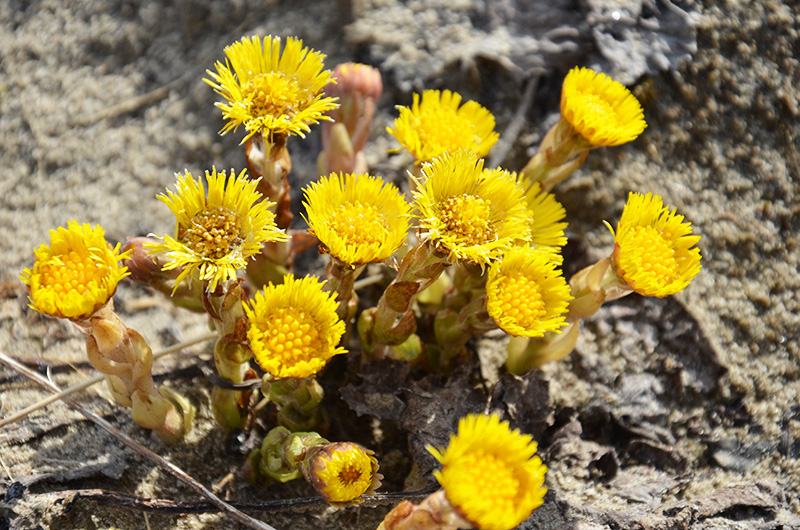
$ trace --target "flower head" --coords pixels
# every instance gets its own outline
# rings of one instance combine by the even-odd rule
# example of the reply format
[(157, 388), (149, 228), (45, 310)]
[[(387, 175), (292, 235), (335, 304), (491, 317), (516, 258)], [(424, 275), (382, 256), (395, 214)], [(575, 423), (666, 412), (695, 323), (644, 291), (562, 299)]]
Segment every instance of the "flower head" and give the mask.
[(510, 530), (517, 526), (542, 504), (545, 493), (544, 480), (547, 469), (538, 456), (534, 456), (538, 447), (530, 435), (522, 434), (517, 430), (511, 430), (507, 422), (501, 422), (496, 415), (484, 415), (472, 414), (459, 420), (458, 433), (451, 436), (449, 445), (443, 453), (429, 446), (428, 449), (442, 465), (442, 470), (433, 473), (445, 491), (447, 499), (463, 517), (482, 530)]
[(643, 132), (647, 125), (644, 119), (641, 105), (626, 87), (602, 73), (598, 73), (590, 69), (575, 67), (568, 74), (563, 83), (561, 99), (561, 114), (586, 141), (595, 146), (614, 146), (623, 144), (635, 139)]
[(351, 266), (379, 261), (389, 258), (404, 242), (408, 231), (410, 207), (402, 195), (394, 186), (386, 185), (382, 179), (365, 174), (338, 174), (334, 173), (309, 185), (304, 191), (309, 230), (318, 237), (325, 250), (343, 262)]
[(499, 138), (499, 134), (494, 132), (495, 120), (491, 112), (476, 102), (468, 101), (459, 107), (461, 96), (457, 93), (449, 91), (425, 90), (422, 95), (421, 103), (419, 94), (414, 94), (412, 107), (398, 106), (399, 117), (395, 119), (394, 128), (387, 128), (387, 132), (391, 133), (419, 162), (426, 162), (445, 153), (453, 153), (460, 149), (468, 150), (481, 158), (487, 154)]
[(283, 284), (277, 285), (271, 284), (256, 294), (251, 307), (245, 304), (244, 309), (250, 324), (247, 335), (256, 360), (261, 368), (276, 378), (305, 378), (317, 374), (334, 355), (346, 353), (345, 349), (337, 346), (345, 331), (345, 324), (336, 315), (337, 304), (335, 294), (323, 291), (323, 284), (313, 277), (307, 277), (297, 280), (291, 275), (286, 275)]
[(430, 241), (449, 254), (452, 260), (464, 260), (484, 265), (498, 258), (517, 241), (530, 241), (530, 220), (525, 207), (524, 190), (514, 175), (501, 169), (483, 171), (483, 161), (473, 154), (463, 150), (452, 154), (446, 154), (423, 166), (423, 179), (417, 182), (419, 190), (414, 194), (416, 206), (418, 210), (420, 239)]
[(646, 296), (664, 297), (682, 291), (701, 268), (701, 255), (698, 248), (692, 248), (700, 239), (700, 235), (692, 235), (691, 223), (683, 221), (684, 217), (664, 205), (660, 196), (649, 194), (645, 195), (630, 193), (616, 230), (613, 258), (617, 272), (634, 291)]
[(120, 261), (129, 257), (129, 252), (120, 253), (120, 245), (110, 248), (104, 237), (104, 230), (98, 225), (80, 224), (74, 220), (68, 222), (67, 228), (60, 227), (56, 230), (50, 230), (50, 246), (42, 244), (35, 252), (35, 262), (32, 269), (25, 268), (19, 278), (29, 287), (30, 308), (47, 315), (75, 320), (86, 320), (114, 295), (118, 282), (128, 274), (126, 267), (120, 265)]
[(548, 332), (557, 332), (566, 325), (565, 319), (568, 311), (569, 301), (573, 299), (569, 286), (558, 268), (552, 252), (546, 249), (525, 247), (515, 247), (507, 252), (501, 259), (491, 265), (486, 285), (488, 313), (503, 330), (514, 336), (539, 337)]
[(303, 136), (309, 130), (309, 125), (328, 118), (324, 113), (337, 107), (336, 98), (324, 97), (323, 88), (332, 81), (332, 72), (323, 69), (324, 54), (304, 47), (300, 39), (289, 37), (281, 53), (281, 38), (271, 36), (265, 37), (263, 44), (257, 35), (250, 38), (245, 37), (225, 48), (227, 59), (226, 63), (216, 62), (216, 72), (206, 70), (211, 79), (204, 80), (227, 100), (217, 104), (228, 122), (222, 130), (221, 135), (243, 124), (247, 132), (244, 141), (258, 133), (269, 137), (272, 133)]
[[(568, 242), (563, 230), (569, 225), (562, 221), (566, 216), (566, 210), (555, 198), (553, 194), (541, 191), (541, 183), (535, 182), (528, 188), (525, 199), (530, 221), (531, 236), (529, 242), (533, 245), (552, 250), (554, 255), (560, 260), (560, 249)], [(523, 175), (522, 180), (523, 187), (527, 184)]]
[(167, 205), (177, 218), (175, 237), (165, 236), (160, 238), (161, 242), (145, 245), (154, 253), (163, 253), (171, 260), (163, 269), (169, 270), (181, 267), (182, 271), (175, 281), (175, 286), (195, 271), (199, 280), (208, 282), (207, 291), (214, 291), (219, 283), (234, 279), (238, 270), (246, 267), (247, 259), (259, 252), (264, 242), (284, 240), (288, 237), (275, 226), (275, 215), (268, 209), (273, 203), (261, 199), (261, 194), (256, 191), (257, 181), (247, 180), (244, 169), (237, 175), (232, 171), (227, 181), (225, 171), (218, 172), (214, 168), (211, 173), (206, 172), (208, 191), (207, 195), (202, 179), (195, 180), (187, 170), (184, 175), (177, 174), (177, 193), (168, 190), (166, 195), (162, 194), (157, 197)]
[(361, 502), (360, 496), (373, 494), (379, 486), (382, 476), (378, 472), (378, 463), (373, 451), (364, 448), (357, 444), (349, 442), (339, 442), (323, 446), (316, 454), (308, 470), (309, 481), (320, 495), (333, 505), (354, 504)]

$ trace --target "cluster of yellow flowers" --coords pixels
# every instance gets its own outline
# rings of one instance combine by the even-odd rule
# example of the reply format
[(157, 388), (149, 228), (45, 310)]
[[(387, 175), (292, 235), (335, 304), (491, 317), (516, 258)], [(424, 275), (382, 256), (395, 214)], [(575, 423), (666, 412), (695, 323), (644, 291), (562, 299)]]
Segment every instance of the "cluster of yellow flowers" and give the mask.
[[(362, 362), (387, 356), (443, 371), (464, 352), (469, 337), (498, 327), (516, 338), (509, 347), (509, 371), (520, 373), (571, 352), (580, 320), (597, 311), (602, 303), (630, 293), (662, 297), (682, 291), (700, 269), (699, 235), (692, 235), (691, 225), (654, 195), (631, 193), (615, 231), (613, 253), (567, 281), (561, 271), (567, 212), (549, 190), (581, 165), (591, 149), (622, 144), (636, 138), (646, 127), (641, 106), (624, 86), (586, 68), (571, 69), (563, 83), (560, 120), (547, 134), (536, 156), (519, 172), (484, 167), (484, 158), (499, 138), (490, 110), (451, 91), (425, 90), (404, 107), (388, 131), (415, 160), (409, 172), (411, 203), (397, 187), (366, 171), (362, 150), (382, 87), (379, 72), (365, 65), (341, 65), (334, 73), (323, 68), (324, 54), (305, 48), (300, 40), (250, 37), (230, 45), (205, 80), (222, 98), (223, 135), (244, 126), (248, 171), (208, 171), (204, 179), (178, 173), (176, 189), (158, 197), (176, 216), (175, 233), (110, 248), (100, 228), (74, 222), (51, 232), (51, 243), (36, 250), (34, 266), (22, 272), (33, 310), (76, 322), (94, 342), (102, 342), (102, 330), (89, 324), (110, 305), (118, 282), (132, 269), (134, 278), (179, 297), (194, 297), (219, 332), (214, 354), (218, 373), (235, 388), (215, 388), (211, 401), (215, 416), (226, 430), (250, 424), (249, 391), (236, 386), (261, 379), (262, 391), (278, 409), (278, 426), (251, 457), (252, 471), (283, 481), (304, 476), (333, 506), (358, 502), (381, 484), (376, 461), (371, 451), (350, 442), (331, 443), (309, 430), (319, 421), (323, 391), (315, 378), (333, 357), (345, 353), (354, 325), (361, 340)], [(505, 530), (515, 527), (543, 502), (545, 467), (536, 455), (537, 444), (492, 414), (463, 417), (446, 450), (430, 449), (443, 468), (434, 474), (443, 489), (417, 506), (404, 502), (390, 513), (380, 528), (469, 528)], [(303, 190), (307, 232), (289, 234), (288, 173), (291, 166), (286, 138), (303, 135), (322, 120), (326, 142), (318, 164), (342, 170), (322, 175)], [(353, 282), (368, 264), (389, 262), (398, 255), (398, 272), (375, 307), (359, 312)], [(312, 237), (330, 258), (324, 281), (314, 276), (295, 278), (290, 272), (294, 253)], [(107, 379), (124, 403), (156, 389), (137, 389), (110, 372)], [(432, 323), (425, 332), (417, 333), (420, 318)], [(264, 373), (261, 378), (249, 363), (252, 357)], [(179, 431), (174, 425), (163, 429), (167, 438)]]

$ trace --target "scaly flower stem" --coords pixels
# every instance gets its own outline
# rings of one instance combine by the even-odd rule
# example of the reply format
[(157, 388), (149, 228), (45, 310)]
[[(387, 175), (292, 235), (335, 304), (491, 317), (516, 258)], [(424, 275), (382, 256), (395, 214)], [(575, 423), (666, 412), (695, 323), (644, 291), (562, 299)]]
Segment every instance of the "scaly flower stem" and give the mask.
[(113, 310), (113, 301), (111, 300), (86, 320), (77, 322), (79, 328), (88, 335), (86, 348), (89, 360), (95, 368), (106, 375), (106, 381), (111, 394), (118, 403), (131, 408), (133, 420), (142, 427), (153, 430), (164, 442), (171, 444), (179, 442), (191, 426), (195, 410), (187, 400), (173, 391), (164, 388), (160, 393), (152, 378), (152, 350), (139, 333), (126, 327)]
[(355, 280), (363, 271), (367, 264), (356, 265), (352, 267), (347, 265), (337, 258), (332, 256), (326, 268), (326, 277), (327, 283), (326, 288), (330, 291), (336, 293), (339, 304), (337, 311), (337, 315), (339, 319), (345, 322), (348, 328), (342, 343), (347, 344), (347, 338), (352, 326), (352, 321), (355, 315), (358, 302), (358, 298), (354, 290), (354, 284)]
[[(242, 302), (246, 297), (241, 285), (242, 280), (238, 280), (232, 286), (218, 288), (217, 292), (209, 294), (204, 289), (204, 304), (219, 336), (214, 349), (215, 363), (219, 376), (233, 383), (240, 383), (246, 380), (257, 378), (257, 374), (248, 365), (253, 353), (247, 344), (247, 320), (242, 307)], [(240, 391), (214, 387), (211, 399), (212, 411), (219, 424), (228, 431), (245, 427), (250, 411), (250, 401), (251, 391)]]
[(561, 116), (557, 124), (550, 129), (540, 145), (537, 153), (526, 165), (521, 171), (529, 182), (540, 182), (544, 192), (548, 191), (557, 184), (565, 179), (582, 165), (593, 146), (580, 136), (569, 123)]
[(422, 242), (413, 247), (406, 255), (401, 263), (397, 276), (383, 294), (376, 308), (362, 313), (364, 321), (359, 323), (359, 332), (366, 349), (376, 358), (386, 357), (386, 346), (401, 345), (416, 331), (416, 319), (412, 309), (412, 305), (417, 294), (434, 282), (451, 263), (447, 255), (436, 250), (435, 246)]
[(548, 332), (541, 337), (530, 338), (526, 337), (511, 337), (507, 349), (508, 357), (506, 363), (506, 367), (509, 372), (516, 375), (522, 375), (531, 369), (538, 368), (549, 362), (553, 362), (564, 358), (572, 352), (579, 336), (580, 322), (576, 321), (564, 328), (562, 333)]
[[(276, 226), (281, 229), (288, 229), (293, 219), (288, 175), (291, 169), (291, 159), (286, 145), (287, 135), (270, 134), (269, 137), (255, 136), (247, 141), (245, 152), (249, 171), (253, 178), (261, 177), (257, 189), (266, 199), (276, 203)], [(290, 240), (265, 243), (262, 249), (247, 266), (247, 274), (253, 284), (259, 287), (272, 283), (277, 284), (281, 283), (283, 276), (291, 271), (293, 258)]]
[(263, 377), (262, 394), (278, 406), (277, 420), (280, 425), (295, 432), (304, 431), (321, 426), (324, 427), (326, 422), (324, 412), (320, 405), (324, 395), (324, 391), (314, 377), (302, 378), (292, 378), (274, 379), (268, 373)]
[(387, 514), (376, 530), (450, 530), (474, 528), (473, 524), (462, 517), (447, 499), (444, 489), (440, 489), (423, 500), (419, 505), (415, 505), (409, 501), (403, 501)]
[(446, 368), (453, 359), (466, 351), (465, 347), (470, 338), (497, 328), (497, 325), (488, 313), (486, 305), (486, 292), (480, 295), (476, 294), (471, 301), (457, 312), (447, 308), (437, 313), (434, 323), (434, 329), (438, 343), (441, 347), (439, 362), (440, 368)]
[(571, 322), (587, 318), (597, 312), (604, 302), (616, 300), (634, 292), (622, 278), (620, 278), (613, 266), (612, 260), (609, 256), (592, 265), (581, 270), (570, 279), (570, 286), (574, 299), (570, 302), (567, 320)]
[(293, 432), (281, 425), (272, 429), (265, 437), (260, 449), (254, 451), (250, 459), (251, 471), (257, 476), (262, 475), (283, 483), (299, 478), (303, 475), (301, 469), (301, 464), (307, 450), (312, 447), (330, 443), (315, 432)]

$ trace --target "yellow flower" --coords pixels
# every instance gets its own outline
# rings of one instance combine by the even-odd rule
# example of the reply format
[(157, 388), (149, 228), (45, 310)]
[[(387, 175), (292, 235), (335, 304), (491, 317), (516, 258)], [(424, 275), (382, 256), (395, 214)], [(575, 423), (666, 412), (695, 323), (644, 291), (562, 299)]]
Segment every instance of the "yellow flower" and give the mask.
[(324, 97), (323, 89), (329, 82), (335, 82), (329, 70), (323, 70), (323, 54), (305, 47), (299, 39), (289, 37), (281, 54), (281, 38), (269, 36), (264, 38), (263, 47), (258, 35), (250, 38), (246, 37), (224, 48), (228, 59), (225, 64), (215, 62), (217, 73), (206, 70), (211, 79), (203, 79), (228, 101), (216, 103), (223, 112), (223, 117), (229, 121), (222, 130), (221, 135), (244, 124), (247, 134), (242, 143), (257, 133), (262, 134), (269, 140), (272, 134), (302, 135), (309, 130), (309, 125), (329, 118), (324, 113), (337, 107), (336, 98)]
[(501, 329), (514, 336), (541, 337), (547, 332), (559, 332), (566, 324), (565, 320), (572, 297), (569, 286), (558, 268), (552, 252), (547, 249), (524, 247), (515, 247), (506, 253), (502, 259), (492, 264), (489, 270), (486, 287), (487, 297), (487, 311)]
[(462, 150), (452, 154), (445, 154), (422, 167), (423, 177), (417, 181), (418, 191), (414, 193), (415, 203), (418, 210), (420, 240), (433, 242), (454, 261), (464, 260), (484, 265), (498, 258), (517, 241), (530, 241), (530, 220), (525, 207), (525, 192), (514, 175), (501, 169), (483, 171), (483, 161), (473, 154)]
[(511, 430), (507, 422), (501, 422), (496, 415), (481, 415), (473, 414), (459, 420), (458, 435), (451, 435), (449, 446), (443, 453), (431, 447), (427, 448), (442, 465), (442, 470), (433, 473), (444, 489), (448, 501), (469, 521), (482, 530), (509, 530), (519, 525), (540, 505), (547, 490), (543, 485), (547, 468), (538, 456), (534, 456), (538, 447), (530, 435), (522, 434), (517, 430)]
[(644, 119), (641, 105), (626, 87), (602, 73), (598, 73), (590, 69), (575, 67), (568, 74), (563, 83), (561, 99), (561, 114), (586, 141), (595, 146), (614, 146), (623, 144), (635, 139), (643, 132), (647, 125)]
[(271, 284), (257, 293), (251, 307), (244, 306), (250, 325), (247, 335), (256, 360), (261, 368), (276, 378), (305, 378), (317, 374), (334, 355), (346, 353), (345, 349), (337, 346), (345, 331), (345, 324), (336, 315), (337, 304), (334, 293), (323, 292), (324, 282), (320, 283), (316, 278), (310, 276), (296, 281), (292, 275), (286, 275), (283, 284), (277, 285)]
[(410, 207), (402, 195), (394, 186), (386, 185), (382, 179), (365, 174), (338, 174), (334, 173), (309, 185), (304, 191), (309, 231), (317, 236), (325, 250), (343, 262), (351, 266), (379, 261), (389, 258), (404, 242), (408, 231)]
[(399, 117), (395, 119), (394, 128), (387, 128), (387, 132), (391, 134), (420, 162), (429, 161), (445, 153), (453, 153), (460, 149), (468, 150), (481, 158), (485, 157), (499, 138), (499, 134), (494, 132), (495, 122), (494, 116), (485, 108), (476, 102), (468, 101), (460, 107), (461, 97), (458, 93), (449, 91), (425, 90), (420, 101), (419, 94), (414, 94), (412, 107), (398, 106)]
[[(552, 250), (554, 255), (558, 257), (560, 264), (560, 248), (567, 244), (567, 239), (563, 231), (569, 224), (561, 221), (566, 217), (566, 209), (556, 200), (554, 194), (542, 192), (540, 183), (536, 182), (531, 185), (526, 193), (526, 203), (530, 218), (531, 236), (530, 240), (531, 244)], [(523, 178), (522, 183), (524, 187), (527, 183)]]
[(700, 239), (700, 235), (692, 235), (691, 223), (683, 221), (684, 217), (664, 206), (661, 196), (630, 193), (629, 197), (617, 227), (613, 257), (617, 272), (634, 291), (646, 296), (664, 297), (682, 291), (701, 268), (701, 256), (698, 248), (692, 248)]
[(164, 267), (164, 271), (182, 267), (182, 271), (175, 281), (175, 288), (185, 278), (195, 272), (199, 280), (208, 282), (207, 291), (213, 292), (219, 283), (234, 279), (237, 275), (237, 270), (245, 267), (248, 258), (259, 252), (264, 242), (284, 240), (288, 237), (275, 226), (275, 215), (268, 209), (273, 203), (261, 199), (261, 194), (256, 191), (257, 181), (247, 180), (244, 169), (237, 176), (233, 170), (226, 182), (226, 171), (217, 173), (215, 168), (211, 173), (205, 172), (209, 190), (207, 196), (202, 179), (195, 180), (187, 170), (184, 175), (177, 174), (177, 193), (168, 190), (166, 195), (162, 194), (157, 197), (167, 205), (177, 218), (175, 237), (163, 236), (161, 243), (145, 244), (153, 253), (163, 253), (170, 260)]
[(129, 257), (129, 252), (120, 254), (120, 245), (110, 248), (104, 237), (104, 230), (98, 225), (93, 227), (73, 220), (68, 222), (67, 228), (60, 227), (56, 230), (50, 230), (50, 246), (42, 244), (35, 252), (35, 262), (32, 269), (25, 268), (19, 277), (29, 288), (30, 308), (47, 315), (75, 320), (86, 320), (114, 295), (118, 282), (128, 274), (126, 267), (120, 265), (120, 261)]
[(377, 473), (379, 467), (373, 451), (364, 448), (357, 444), (349, 442), (339, 442), (323, 446), (312, 462), (309, 472), (310, 481), (318, 493), (330, 503), (334, 505), (349, 504), (355, 504), (361, 501), (360, 497), (365, 494), (372, 495), (380, 485), (381, 475)]

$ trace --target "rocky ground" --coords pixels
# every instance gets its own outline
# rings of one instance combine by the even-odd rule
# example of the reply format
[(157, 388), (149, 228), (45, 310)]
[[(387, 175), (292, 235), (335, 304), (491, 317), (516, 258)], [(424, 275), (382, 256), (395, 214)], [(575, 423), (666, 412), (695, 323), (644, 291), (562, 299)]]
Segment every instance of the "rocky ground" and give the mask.
[[(584, 167), (554, 190), (568, 211), (570, 241), (565, 253), (567, 275), (611, 252), (611, 236), (601, 222), (617, 220), (629, 191), (655, 192), (692, 222), (701, 239), (705, 267), (683, 294), (660, 300), (632, 296), (610, 304), (586, 322), (573, 355), (521, 379), (467, 367), (445, 377), (403, 372), (403, 367), (378, 365), (346, 382), (346, 360), (332, 364), (326, 383), (334, 434), (376, 448), (386, 475), (386, 491), (399, 491), (414, 459), (424, 474), (432, 465), (420, 448), (426, 443), (442, 444), (460, 414), (489, 407), (540, 439), (540, 451), (549, 468), (547, 501), (522, 527), (534, 529), (800, 529), (800, 353), (796, 341), (800, 325), (799, 218), (800, 46), (797, 6), (771, 0), (734, 2), (563, 0), (540, 3), (517, 0), (209, 1), (8, 1), (0, 4), (0, 216), (0, 351), (30, 364), (64, 387), (93, 375), (79, 334), (66, 323), (47, 319), (28, 309), (18, 274), (51, 229), (71, 219), (102, 224), (113, 242), (131, 235), (172, 232), (173, 218), (154, 196), (172, 184), (174, 171), (244, 166), (237, 135), (217, 136), (222, 124), (212, 91), (201, 80), (226, 45), (246, 34), (294, 35), (328, 55), (327, 65), (356, 60), (381, 68), (386, 88), (368, 155), (373, 172), (400, 183), (409, 158), (385, 153), (395, 143), (383, 130), (415, 89), (448, 87), (480, 101), (496, 114), (503, 138), (489, 160), (514, 170), (522, 167), (555, 117), (561, 79), (576, 64), (600, 68), (631, 86), (643, 104), (649, 127), (633, 144), (592, 153)], [(180, 529), (235, 528), (236, 524), (217, 513), (173, 515), (105, 505), (66, 492), (96, 488), (142, 497), (195, 501), (194, 493), (58, 402), (0, 430), (0, 528), (105, 529), (173, 528)], [(149, 439), (98, 385), (77, 399), (230, 501), (252, 503), (312, 496), (306, 484), (248, 486), (239, 475), (244, 453), (254, 440), (228, 440), (213, 423), (206, 403), (210, 386), (197, 367), (211, 358), (207, 344), (158, 362), (154, 372), (200, 405), (198, 421), (183, 446), (168, 449)], [(201, 335), (207, 328), (202, 318), (179, 311), (145, 289), (124, 282), (115, 300), (122, 318), (158, 348)], [(318, 504), (278, 506), (253, 514), (276, 528), (374, 528), (396, 499), (334, 513)], [(0, 375), (0, 401), (5, 417), (48, 394), (5, 367)], [(320, 143), (317, 130), (306, 141), (291, 141), (295, 190), (311, 180)], [(376, 420), (354, 414), (375, 394), (396, 403)], [(503, 338), (491, 335), (472, 344), (483, 359), (503, 348)], [(309, 255), (300, 265), (313, 271), (323, 263)], [(422, 430), (421, 420), (439, 418)]]

